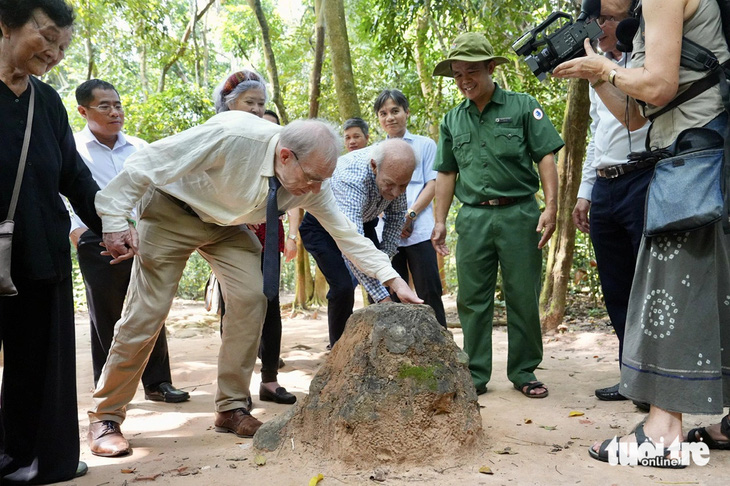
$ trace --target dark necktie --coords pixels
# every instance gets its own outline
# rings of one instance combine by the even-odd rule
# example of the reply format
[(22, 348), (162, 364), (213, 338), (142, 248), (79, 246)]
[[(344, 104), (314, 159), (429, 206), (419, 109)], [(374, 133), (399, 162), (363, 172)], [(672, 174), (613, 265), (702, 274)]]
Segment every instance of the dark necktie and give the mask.
[(279, 290), (280, 257), (278, 249), (278, 219), (277, 192), (281, 184), (276, 177), (270, 177), (266, 211), (266, 223), (265, 240), (263, 260), (263, 291), (266, 297), (270, 300), (278, 294)]

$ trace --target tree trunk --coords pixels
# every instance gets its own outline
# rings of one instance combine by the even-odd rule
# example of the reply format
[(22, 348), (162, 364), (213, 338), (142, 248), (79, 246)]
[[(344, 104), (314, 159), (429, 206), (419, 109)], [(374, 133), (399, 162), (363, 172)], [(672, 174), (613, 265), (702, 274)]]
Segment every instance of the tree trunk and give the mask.
[(590, 124), (588, 86), (587, 81), (572, 79), (569, 83), (565, 115), (562, 135), (566, 144), (559, 154), (558, 169), (559, 181), (557, 227), (550, 243), (545, 279), (540, 299), (540, 305), (542, 313), (542, 331), (554, 330), (561, 323), (565, 313), (566, 296), (572, 263), (575, 244), (575, 226), (572, 220), (572, 213), (581, 180), (582, 166), (586, 149), (586, 135)]
[(323, 0), (323, 10), (330, 53), (340, 116), (342, 122), (350, 118), (361, 116), (353, 73), (343, 0)]
[(186, 51), (187, 47), (187, 43), (194, 30), (196, 24), (216, 1), (217, 0), (208, 0), (204, 7), (198, 11), (197, 15), (192, 16), (181, 38), (178, 43), (179, 45), (178, 49), (172, 57), (162, 68), (157, 91), (159, 92), (163, 92), (165, 88), (165, 80), (167, 72), (173, 67), (180, 57), (182, 57)]
[(140, 63), (140, 81), (142, 89), (143, 98), (145, 101), (148, 99), (149, 89), (149, 83), (147, 75), (147, 45), (145, 44), (141, 46)]
[(264, 57), (273, 93), (272, 100), (276, 106), (283, 125), (288, 124), (288, 116), (281, 95), (277, 68), (274, 53), (271, 44), (268, 22), (266, 20), (260, 0), (247, 0), (248, 5), (253, 9), (261, 29), (264, 52)]
[(434, 90), (434, 78), (432, 74), (433, 67), (427, 58), (427, 54), (429, 46), (429, 31), (430, 23), (429, 21), (431, 4), (430, 0), (426, 0), (421, 8), (417, 18), (415, 48), (415, 62), (422, 92), (427, 109), (428, 134), (433, 140), (438, 141), (439, 133), (439, 118), (442, 111), (436, 106), (436, 98)]
[(93, 45), (91, 41), (91, 34), (90, 29), (87, 28), (86, 31), (85, 45), (87, 57), (87, 67), (86, 80), (91, 80), (94, 76), (95, 66)]
[(314, 289), (312, 297), (310, 301), (312, 305), (322, 306), (326, 306), (328, 302), (326, 297), (328, 289), (328, 285), (324, 276), (321, 272), (318, 266), (315, 270), (314, 285)]
[(208, 28), (207, 23), (208, 18), (206, 15), (204, 27), (201, 34), (201, 38), (203, 43), (203, 54), (204, 58), (203, 67), (202, 86), (207, 86), (209, 85), (208, 81), (210, 69), (210, 50), (208, 42), (207, 33)]
[[(302, 244), (301, 238), (297, 238), (297, 245), (296, 268), (295, 276), (296, 280), (295, 289), (295, 298), (293, 304), (294, 308), (299, 308), (308, 309), (308, 302), (313, 294), (314, 284), (309, 263), (309, 256)], [(304, 210), (298, 209), (300, 216), (299, 220), (303, 219)], [(289, 231), (291, 235), (291, 227)]]
[(319, 109), (319, 101), (321, 89), (321, 76), (323, 63), (325, 34), (324, 18), (322, 10), (322, 4), (324, 0), (315, 0), (315, 15), (316, 19), (315, 30), (315, 46), (313, 67), (310, 75), (309, 110), (309, 118), (317, 118)]
[[(315, 30), (315, 42), (314, 61), (309, 84), (310, 89), (309, 96), (309, 119), (318, 117), (321, 76), (324, 53), (324, 26), (322, 8), (322, 0), (315, 0), (315, 15), (316, 19)], [(309, 255), (304, 248), (300, 238), (297, 242), (296, 289), (294, 307), (308, 308), (310, 299), (313, 297), (315, 284), (311, 273)], [(304, 211), (300, 209), (300, 222), (303, 217)]]

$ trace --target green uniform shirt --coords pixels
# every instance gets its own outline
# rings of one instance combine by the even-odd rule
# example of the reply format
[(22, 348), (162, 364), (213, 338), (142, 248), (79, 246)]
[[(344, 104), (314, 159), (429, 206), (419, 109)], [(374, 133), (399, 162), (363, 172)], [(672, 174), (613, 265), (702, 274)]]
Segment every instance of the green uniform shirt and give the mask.
[(440, 128), (440, 134), (434, 170), (446, 172), (458, 172), (455, 188), (455, 195), (462, 203), (475, 205), (488, 200), (503, 197), (522, 197), (535, 194), (539, 188), (539, 177), (534, 165), (545, 156), (562, 148), (564, 143), (538, 102), (531, 95), (506, 91), (495, 85), (495, 90), (490, 101), (481, 114), (472, 101), (466, 100), (446, 114)]

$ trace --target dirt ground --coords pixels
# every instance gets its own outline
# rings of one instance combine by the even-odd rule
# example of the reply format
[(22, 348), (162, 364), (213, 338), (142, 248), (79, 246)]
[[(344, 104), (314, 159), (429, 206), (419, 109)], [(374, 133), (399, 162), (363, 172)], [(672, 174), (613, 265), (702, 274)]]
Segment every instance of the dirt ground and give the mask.
[[(707, 467), (693, 465), (683, 470), (673, 470), (609, 465), (590, 459), (586, 449), (595, 441), (627, 433), (645, 416), (629, 402), (598, 402), (592, 390), (617, 382), (617, 341), (605, 324), (581, 322), (568, 323), (566, 332), (544, 337), (545, 357), (536, 375), (549, 386), (550, 396), (541, 400), (528, 399), (512, 388), (505, 373), (507, 335), (504, 326), (494, 329), (494, 371), (488, 393), (479, 397), (487, 446), (477, 457), (454, 457), (447, 466), (433, 466), (426, 455), (418, 466), (400, 467), (389, 465), (364, 468), (319, 460), (307, 454), (287, 454), (286, 460), (273, 452), (258, 458), (251, 446), (252, 440), (213, 431), (213, 402), (219, 341), (217, 317), (205, 312), (199, 302), (177, 301), (168, 321), (168, 340), (175, 385), (190, 392), (192, 400), (178, 405), (145, 401), (141, 387), (130, 406), (122, 429), (134, 448), (131, 456), (120, 458), (101, 458), (91, 455), (86, 445), (87, 411), (91, 404), (92, 376), (87, 315), (77, 314), (77, 356), (81, 457), (90, 467), (86, 476), (62, 484), (84, 486), (147, 484), (170, 485), (309, 485), (312, 477), (323, 474), (320, 486), (373, 484), (400, 485), (421, 484), (447, 486), (477, 485), (632, 484), (728, 484), (722, 479), (730, 468), (730, 452), (713, 452)], [(325, 309), (291, 317), (284, 311), (282, 356), (286, 364), (278, 376), (281, 384), (300, 397), (307, 393), (312, 376), (327, 357), (327, 325)], [(255, 416), (265, 422), (286, 411), (288, 406), (258, 401), (259, 371), (258, 363), (251, 386)], [(713, 423), (721, 417), (685, 416), (685, 428)], [(453, 298), (445, 298), (449, 323), (457, 320)], [(456, 343), (462, 345), (461, 329), (453, 328)], [(296, 452), (305, 449), (294, 440), (290, 446)], [(484, 466), (491, 468), (492, 476), (478, 472)], [(571, 417), (571, 411), (584, 414)]]

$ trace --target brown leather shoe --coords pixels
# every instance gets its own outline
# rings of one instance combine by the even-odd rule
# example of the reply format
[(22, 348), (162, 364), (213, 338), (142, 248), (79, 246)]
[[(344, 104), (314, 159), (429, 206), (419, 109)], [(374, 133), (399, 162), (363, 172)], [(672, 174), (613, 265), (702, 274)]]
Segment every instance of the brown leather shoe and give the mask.
[(251, 438), (263, 423), (251, 416), (249, 412), (243, 408), (235, 409), (223, 412), (216, 412), (215, 429), (218, 432), (225, 433), (229, 432), (244, 438)]
[(114, 457), (124, 455), (130, 453), (130, 447), (129, 443), (124, 437), (120, 429), (120, 424), (113, 421), (106, 420), (104, 421), (92, 422), (89, 426), (87, 437), (90, 450), (94, 455), (106, 457)]

